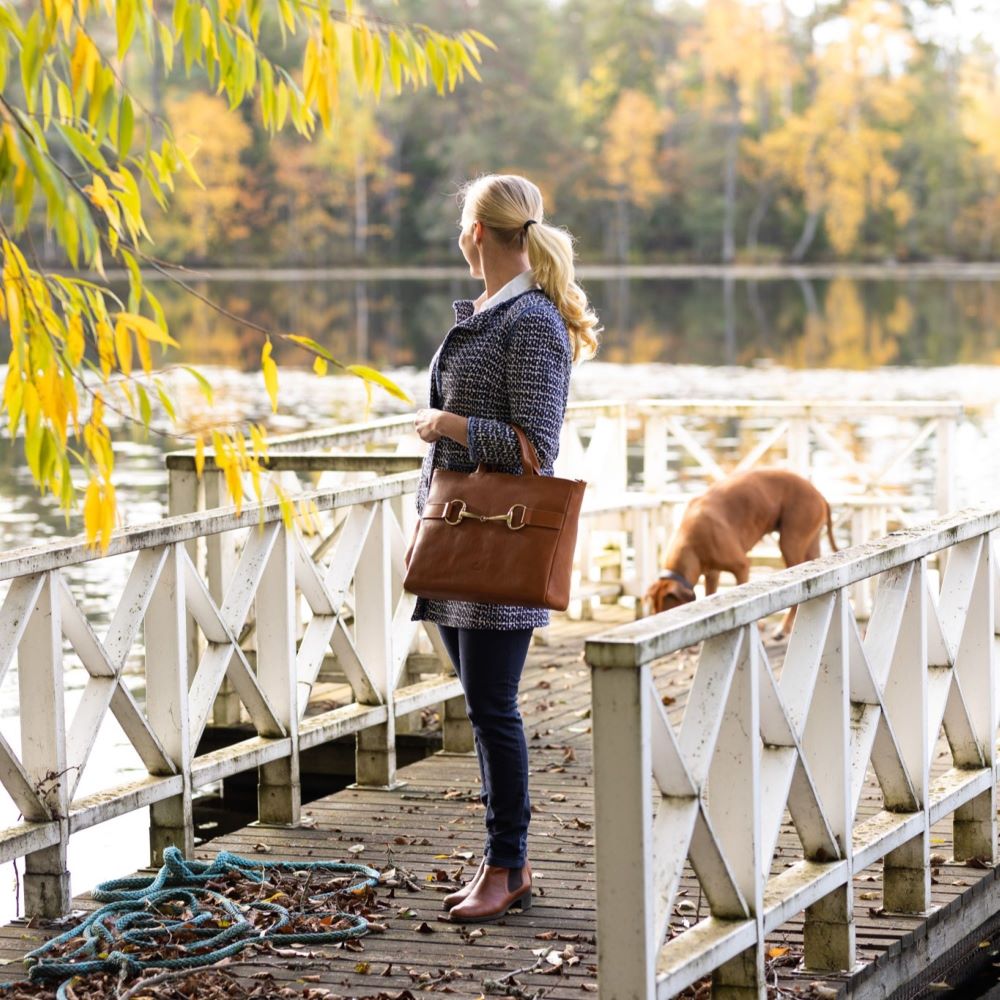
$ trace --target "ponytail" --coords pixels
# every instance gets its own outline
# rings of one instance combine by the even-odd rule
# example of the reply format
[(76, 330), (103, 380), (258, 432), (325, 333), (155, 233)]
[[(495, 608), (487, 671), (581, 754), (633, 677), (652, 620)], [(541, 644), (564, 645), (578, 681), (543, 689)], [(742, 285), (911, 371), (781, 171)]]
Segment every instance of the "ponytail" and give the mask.
[(574, 361), (594, 357), (598, 346), (598, 320), (582, 288), (574, 280), (574, 254), (572, 238), (565, 230), (541, 222), (526, 228), (525, 233), (529, 260), (536, 282), (558, 309), (567, 327)]
[(596, 354), (600, 329), (597, 318), (583, 290), (575, 281), (573, 240), (567, 230), (544, 223), (541, 193), (533, 183), (518, 175), (485, 175), (467, 184), (460, 193), (463, 210), (463, 227), (478, 220), (495, 232), (504, 241), (526, 248), (535, 280), (559, 311), (566, 326), (574, 361), (590, 358)]

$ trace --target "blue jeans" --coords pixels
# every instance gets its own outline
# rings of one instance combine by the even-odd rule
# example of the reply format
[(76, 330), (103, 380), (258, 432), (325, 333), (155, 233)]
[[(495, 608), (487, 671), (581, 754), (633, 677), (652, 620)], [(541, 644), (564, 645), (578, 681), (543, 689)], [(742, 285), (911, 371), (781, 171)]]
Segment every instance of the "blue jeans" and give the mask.
[(531, 812), (528, 785), (528, 760), (524, 729), (517, 702), (518, 688), (533, 629), (476, 629), (437, 625), (464, 691), (468, 713), (473, 729), (482, 782), (481, 800), (486, 808), (486, 841), (484, 856), (488, 865), (518, 869), (523, 867), (527, 858), (527, 835)]

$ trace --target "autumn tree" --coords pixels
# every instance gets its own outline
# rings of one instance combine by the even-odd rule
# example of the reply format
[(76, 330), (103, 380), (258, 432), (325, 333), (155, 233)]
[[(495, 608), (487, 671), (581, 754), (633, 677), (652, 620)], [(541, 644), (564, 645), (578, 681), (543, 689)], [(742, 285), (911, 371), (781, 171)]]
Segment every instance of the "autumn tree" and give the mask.
[(898, 185), (899, 173), (892, 156), (901, 144), (900, 128), (908, 120), (912, 107), (912, 80), (901, 72), (901, 61), (911, 52), (912, 42), (899, 0), (849, 0), (842, 16), (843, 38), (831, 42), (814, 58), (815, 90), (806, 106), (786, 119), (782, 125), (763, 138), (759, 151), (769, 170), (784, 179), (802, 197), (807, 217), (803, 232), (791, 256), (799, 260), (806, 254), (821, 220), (834, 251), (847, 255), (856, 245), (868, 212), (887, 211), (899, 226), (905, 224), (911, 211), (911, 199)]
[(695, 64), (700, 86), (700, 107), (707, 118), (722, 118), (725, 135), (723, 159), (724, 206), (721, 253), (724, 263), (735, 258), (738, 163), (742, 137), (747, 126), (755, 123), (767, 125), (771, 117), (771, 109), (781, 91), (795, 80), (796, 70), (780, 24), (769, 24), (764, 9), (741, 0), (707, 0), (702, 21), (688, 32), (680, 48), (681, 57)]
[(973, 151), (975, 172), (980, 181), (978, 195), (965, 210), (960, 221), (961, 228), (978, 244), (979, 255), (985, 257), (994, 251), (997, 238), (1000, 233), (1000, 80), (997, 75), (997, 59), (980, 50), (963, 68), (960, 84), (961, 91), (960, 120), (962, 130)]
[[(2, 402), (11, 435), (22, 435), (27, 463), (40, 488), (55, 495), (68, 511), (74, 506), (73, 459), (82, 464), (87, 480), (83, 515), (88, 536), (107, 546), (115, 522), (114, 453), (106, 414), (112, 409), (149, 425), (155, 399), (168, 415), (174, 408), (155, 371), (153, 348), (175, 346), (158, 298), (143, 280), (144, 268), (165, 269), (150, 253), (145, 209), (150, 198), (167, 210), (181, 175), (200, 182), (186, 143), (167, 120), (155, 117), (125, 81), (130, 63), (145, 62), (170, 72), (175, 63), (225, 99), (231, 109), (251, 103), (263, 128), (274, 135), (288, 125), (305, 137), (334, 129), (342, 86), (378, 98), (383, 91), (433, 86), (440, 94), (452, 89), (468, 74), (475, 77), (485, 37), (469, 30), (444, 34), (425, 25), (398, 24), (368, 14), (353, 0), (338, 7), (325, 0), (174, 0), (169, 7), (151, 0), (0, 0), (0, 318), (6, 319), (12, 341)], [(261, 429), (214, 429), (211, 442), (235, 502), (241, 501), (241, 471), (249, 471), (257, 487), (265, 444)], [(278, 381), (272, 338), (282, 335), (312, 352), (319, 372), (333, 364), (399, 393), (391, 381), (364, 366), (345, 366), (316, 342), (297, 334), (261, 329), (261, 360), (267, 392), (276, 408)], [(43, 214), (73, 273), (46, 272), (26, 236), (35, 213)], [(292, 66), (267, 56), (260, 42), (265, 13), (275, 18), (282, 35), (303, 39)], [(121, 300), (105, 280), (105, 264), (113, 261), (128, 272), (129, 293)], [(196, 449), (201, 462), (204, 444), (199, 436)]]

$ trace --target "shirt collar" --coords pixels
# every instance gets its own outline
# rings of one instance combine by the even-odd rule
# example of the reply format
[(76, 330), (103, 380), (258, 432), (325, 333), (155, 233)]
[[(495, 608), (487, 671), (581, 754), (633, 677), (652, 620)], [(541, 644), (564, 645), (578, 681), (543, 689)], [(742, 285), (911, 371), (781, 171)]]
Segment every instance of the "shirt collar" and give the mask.
[(530, 268), (517, 275), (491, 296), (484, 301), (474, 312), (480, 313), (537, 286), (532, 270)]

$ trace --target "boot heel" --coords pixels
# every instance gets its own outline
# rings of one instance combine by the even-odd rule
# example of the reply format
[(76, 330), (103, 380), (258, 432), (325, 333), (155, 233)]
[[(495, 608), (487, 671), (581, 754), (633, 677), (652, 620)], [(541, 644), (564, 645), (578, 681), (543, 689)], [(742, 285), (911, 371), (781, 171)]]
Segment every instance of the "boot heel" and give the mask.
[(532, 905), (532, 893), (530, 889), (526, 894), (520, 897), (511, 904), (511, 908), (517, 907), (524, 911), (526, 911), (530, 909)]

